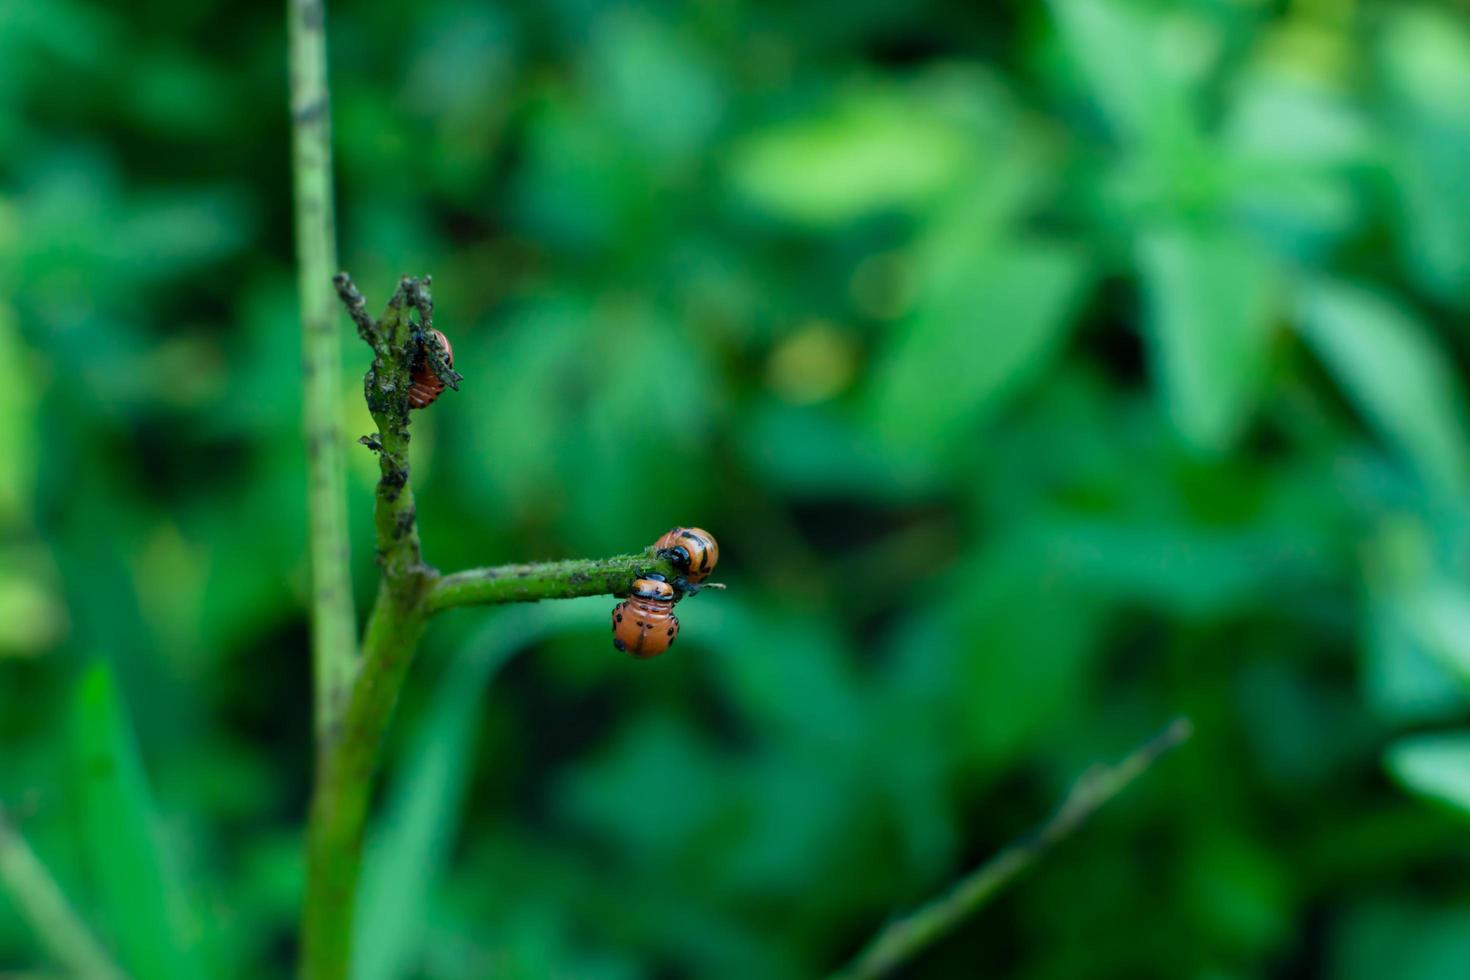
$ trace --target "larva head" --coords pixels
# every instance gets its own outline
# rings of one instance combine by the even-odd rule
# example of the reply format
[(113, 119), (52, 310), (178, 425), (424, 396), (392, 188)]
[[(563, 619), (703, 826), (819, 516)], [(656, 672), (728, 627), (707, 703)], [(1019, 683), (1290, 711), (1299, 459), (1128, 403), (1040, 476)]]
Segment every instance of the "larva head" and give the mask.
[(700, 528), (692, 527), (675, 527), (659, 538), (653, 545), (661, 557), (668, 557), (683, 574), (685, 579), (692, 584), (701, 582), (713, 571), (717, 563), (719, 554), (718, 545), (712, 534)]
[(635, 579), (628, 595), (657, 602), (665, 602), (672, 603), (675, 598), (675, 591), (672, 585), (659, 576), (652, 576), (643, 578)]

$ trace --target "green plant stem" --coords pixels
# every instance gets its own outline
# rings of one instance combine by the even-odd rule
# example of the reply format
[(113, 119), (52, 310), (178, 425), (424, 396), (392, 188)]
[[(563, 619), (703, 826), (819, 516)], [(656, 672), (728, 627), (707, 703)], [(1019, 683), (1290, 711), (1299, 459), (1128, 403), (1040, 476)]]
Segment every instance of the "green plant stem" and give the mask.
[(1164, 755), (1188, 740), (1193, 731), (1189, 720), (1181, 718), (1116, 765), (1095, 767), (1079, 779), (1047, 822), (1027, 837), (1010, 845), (954, 884), (941, 896), (885, 926), (851, 962), (828, 980), (869, 980), (886, 976), (969, 917), (1031, 866), (1050, 848), (1073, 833), (1100, 808), (1124, 791)]
[(375, 359), (365, 378), (365, 396), (379, 432), (370, 447), (379, 453), (380, 472), (374, 514), (381, 582), (365, 635), (361, 669), (351, 685), (345, 716), (320, 734), (314, 791), (307, 836), (307, 890), (303, 924), (303, 974), (311, 980), (344, 980), (349, 966), (352, 922), (365, 822), (381, 745), (427, 614), (422, 596), (436, 573), (422, 563), (412, 492), (410, 486), (408, 392), (412, 362), (410, 307), (419, 308), (421, 320), (433, 315), (426, 288), (415, 279), (404, 278), (376, 323), (365, 314), (361, 295), (344, 274), (334, 281), (363, 339), (373, 348)]
[(458, 606), (495, 604), (625, 593), (636, 576), (652, 572), (673, 579), (677, 573), (670, 562), (654, 557), (651, 547), (647, 552), (599, 559), (513, 565), (465, 570), (439, 578), (430, 588), (427, 597), (429, 611), (436, 612)]
[(356, 663), (356, 629), (350, 570), (344, 450), (340, 424), (340, 352), (331, 280), (336, 264), (329, 93), (327, 80), (324, 0), (288, 0), (288, 22), (296, 239), (303, 340), (303, 408), (307, 455), (312, 595), (312, 635), (316, 728), (319, 733), (332, 727), (344, 711)]
[(24, 838), (0, 814), (0, 881), (13, 898), (16, 908), (33, 928), (41, 946), (73, 976), (90, 980), (122, 980), (123, 974), (72, 909), (61, 890)]
[[(317, 782), (308, 828), (308, 879), (304, 930), (304, 975), (313, 980), (339, 980), (347, 976), (353, 915), (368, 806), (386, 732), (428, 616), (454, 606), (496, 604), (608, 594), (626, 594), (637, 575), (652, 571), (672, 577), (674, 571), (668, 562), (646, 553), (595, 560), (555, 562), (470, 570), (443, 577), (399, 555), (403, 574), (384, 575), (364, 641), (362, 666), (342, 727), (319, 753)], [(384, 520), (379, 532), (392, 535), (398, 524)], [(390, 544), (390, 554), (407, 553), (407, 546)], [(393, 508), (384, 501), (380, 482), (379, 512)]]
[[(374, 511), (378, 561), (382, 569), (380, 586), (364, 637), (361, 662), (340, 721), (319, 732), (316, 777), (307, 836), (307, 891), (303, 922), (303, 975), (310, 980), (345, 980), (350, 962), (354, 909), (366, 820), (384, 738), (426, 621), (434, 612), (460, 605), (500, 603), (627, 592), (637, 574), (654, 570), (672, 578), (673, 566), (649, 553), (602, 559), (472, 570), (442, 577), (422, 560), (410, 479), (410, 412), (407, 398), (418, 341), (432, 326), (433, 306), (428, 279), (404, 278), (377, 321), (367, 314), (362, 296), (345, 273), (335, 277), (336, 288), (361, 337), (374, 351), (374, 361), (364, 380), (365, 396), (378, 433), (362, 440), (379, 455), (380, 472)], [(451, 387), (459, 378), (432, 352), (428, 362)]]
[(364, 670), (356, 685), (339, 736), (318, 754), (317, 777), (308, 826), (307, 892), (303, 928), (303, 975), (311, 980), (345, 980), (350, 962), (353, 919), (366, 819), (383, 740), (426, 618), (421, 592), (396, 587), (384, 577), (364, 641)]

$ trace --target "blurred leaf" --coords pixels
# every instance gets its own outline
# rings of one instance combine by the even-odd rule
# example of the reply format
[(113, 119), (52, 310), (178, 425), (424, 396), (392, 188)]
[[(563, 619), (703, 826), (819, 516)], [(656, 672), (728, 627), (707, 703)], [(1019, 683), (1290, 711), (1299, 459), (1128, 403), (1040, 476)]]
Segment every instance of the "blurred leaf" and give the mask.
[(1051, 0), (1050, 5), (1064, 45), (1108, 120), (1126, 143), (1143, 145), (1168, 170), (1180, 161), (1176, 154), (1185, 151), (1192, 153), (1198, 135), (1189, 100), (1196, 67), (1209, 58), (1212, 39), (1197, 25), (1178, 20), (1169, 31), (1157, 10), (1129, 0)]
[(788, 123), (759, 134), (736, 149), (731, 172), (736, 186), (762, 206), (785, 217), (818, 227), (839, 224), (870, 212), (887, 209), (910, 210), (921, 207), (960, 178), (969, 157), (964, 135), (949, 123), (896, 93), (878, 90), (853, 92), (822, 115)]
[(718, 775), (722, 769), (717, 754), (674, 719), (664, 715), (646, 715), (638, 719), (594, 760), (580, 767), (558, 787), (557, 807), (572, 823), (620, 845), (633, 863), (644, 869), (691, 858), (702, 835), (722, 813)]
[(1003, 768), (1052, 725), (1075, 708), (1089, 684), (1103, 606), (1049, 561), (1032, 565), (1033, 547), (1026, 536), (1017, 533), (944, 578), (955, 585), (910, 610), (892, 638), (892, 665), (885, 681), (901, 696), (907, 723), (932, 753), (942, 751), (987, 773)]
[(1368, 702), (1376, 714), (1392, 723), (1419, 722), (1452, 718), (1463, 712), (1466, 702), (1466, 689), (1463, 682), (1424, 647), (1403, 621), (1402, 612), (1387, 602), (1370, 605), (1362, 631), (1363, 657), (1362, 677)]
[(1411, 316), (1384, 297), (1358, 287), (1321, 280), (1307, 287), (1302, 294), (1299, 329), (1353, 402), (1381, 434), (1413, 462), (1430, 486), (1452, 495), (1463, 495), (1470, 485), (1470, 455), (1462, 391), (1447, 358), (1429, 333)]
[(1461, 903), (1438, 906), (1415, 900), (1374, 899), (1336, 918), (1332, 934), (1331, 977), (1335, 980), (1380, 980), (1389, 976), (1397, 980), (1456, 980), (1470, 974), (1470, 910)]
[(1449, 805), (1470, 815), (1470, 730), (1456, 732), (1419, 735), (1403, 738), (1389, 747), (1385, 759), (1388, 770), (1406, 788), (1420, 795)]
[(1329, 260), (1331, 247), (1359, 226), (1366, 217), (1366, 200), (1352, 179), (1377, 161), (1378, 137), (1349, 91), (1337, 89), (1291, 66), (1283, 67), (1269, 62), (1252, 66), (1236, 84), (1237, 89), (1221, 139), (1227, 155), (1224, 165), (1230, 212), (1257, 238), (1284, 260), (1313, 265)]
[(66, 635), (69, 625), (67, 611), (58, 593), (55, 568), (41, 549), (11, 548), (0, 545), (0, 622), (6, 625), (0, 632), (0, 657), (37, 655), (51, 649)]
[(1328, 572), (1310, 538), (1262, 529), (1233, 532), (1164, 523), (1097, 524), (1073, 519), (1057, 519), (1044, 528), (1035, 544), (1055, 567), (1077, 577), (1094, 594), (1141, 603), (1185, 617), (1218, 615), (1256, 603), (1268, 604), (1290, 590), (1304, 590)]
[(72, 709), (71, 726), (82, 833), (105, 919), (122, 953), (124, 966), (142, 980), (173, 978), (191, 980), (208, 975), (199, 907), (190, 903), (165, 848), (142, 765), (109, 668), (99, 661), (86, 670), (77, 688)]
[(525, 163), (518, 171), (518, 181), (509, 203), (534, 239), (543, 239), (573, 250), (605, 250), (634, 228), (641, 235), (656, 237), (668, 213), (654, 208), (653, 175), (642, 164), (637, 147), (631, 144), (613, 122), (584, 102), (554, 89), (533, 106), (526, 124)]
[(1470, 640), (1455, 628), (1455, 619), (1464, 616), (1457, 608), (1466, 600), (1447, 574), (1440, 570), (1434, 531), (1428, 523), (1410, 514), (1381, 515), (1359, 543), (1367, 595), (1362, 634), (1365, 660), (1362, 674), (1371, 706), (1381, 717), (1397, 723), (1444, 719), (1462, 713), (1470, 695), (1470, 674), (1465, 646)]
[(491, 677), (515, 651), (534, 642), (545, 629), (546, 618), (541, 607), (521, 607), (495, 611), (453, 662), (440, 683), (432, 705), (392, 781), (387, 808), (372, 833), (365, 853), (354, 932), (352, 975), (355, 980), (392, 980), (410, 975), (426, 939), (435, 892), (447, 866), (451, 844), (460, 821), (464, 795), (471, 770), (473, 737), (484, 690)]
[[(588, 54), (587, 79), (590, 97), (607, 105), (609, 113), (625, 128), (630, 143), (653, 158), (653, 165), (663, 171), (671, 164), (686, 165), (698, 159), (722, 117), (726, 95), (711, 76), (707, 51), (672, 29), (664, 17), (656, 19), (647, 7), (611, 8), (603, 18)], [(647, 111), (651, 104), (660, 107), (656, 112)]]
[(1148, 337), (1170, 415), (1185, 440), (1197, 450), (1217, 453), (1232, 446), (1244, 428), (1263, 388), (1275, 303), (1272, 272), (1251, 244), (1223, 229), (1177, 224), (1144, 232), (1138, 243), (1138, 260), (1146, 296)]
[(1380, 38), (1382, 67), (1388, 84), (1393, 190), (1402, 198), (1394, 216), (1399, 222), (1401, 259), (1408, 274), (1433, 295), (1447, 302), (1470, 303), (1470, 108), (1457, 94), (1470, 88), (1470, 30), (1463, 19), (1420, 4), (1393, 8)]
[(868, 407), (876, 429), (893, 445), (911, 445), (933, 452), (963, 444), (964, 431), (1000, 408), (1007, 399), (1040, 376), (1061, 347), (1087, 277), (1083, 256), (1062, 246), (1011, 242), (967, 253), (923, 291), (911, 321), (894, 328), (887, 347), (878, 355)]
[(828, 406), (798, 407), (775, 402), (758, 407), (746, 419), (739, 434), (741, 449), (762, 480), (797, 500), (849, 497), (904, 500), (939, 482), (934, 461), (918, 449), (883, 444), (861, 425)]
[(1413, 634), (1434, 657), (1470, 690), (1470, 596), (1463, 587), (1447, 583), (1432, 583), (1403, 601), (1403, 613)]
[[(27, 364), (34, 356), (22, 343), (17, 320), (11, 307), (0, 301), (0, 529), (20, 525), (24, 515), (28, 514), (35, 481), (36, 451), (35, 423), (39, 397), (37, 380)], [(4, 221), (4, 212), (0, 209), (0, 222)]]
[(1243, 951), (1264, 952), (1279, 944), (1287, 936), (1285, 923), (1289, 921), (1290, 884), (1261, 842), (1251, 839), (1235, 828), (1216, 828), (1201, 835), (1188, 862), (1187, 900), (1199, 904), (1200, 920), (1209, 922), (1213, 931), (1212, 940), (1224, 948)]
[[(861, 693), (842, 634), (829, 618), (768, 596), (758, 607), (728, 592), (697, 611), (708, 668), (718, 678), (722, 692), (758, 739), (775, 741), (793, 748), (804, 742), (827, 745), (849, 743), (860, 729), (863, 704)], [(685, 619), (694, 622), (692, 612)]]
[(1262, 660), (1246, 660), (1235, 673), (1237, 714), (1250, 742), (1253, 759), (1277, 786), (1300, 788), (1315, 785), (1325, 788), (1357, 768), (1363, 750), (1378, 743), (1378, 727), (1362, 710), (1355, 691), (1322, 687), (1296, 659), (1274, 655)]

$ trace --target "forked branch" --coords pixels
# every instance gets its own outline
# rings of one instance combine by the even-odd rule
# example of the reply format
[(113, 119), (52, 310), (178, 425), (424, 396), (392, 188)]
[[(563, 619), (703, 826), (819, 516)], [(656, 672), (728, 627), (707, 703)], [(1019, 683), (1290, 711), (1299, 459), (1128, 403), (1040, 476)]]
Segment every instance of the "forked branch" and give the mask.
[(334, 278), (337, 292), (374, 359), (364, 379), (364, 394), (378, 432), (360, 440), (379, 455), (380, 472), (374, 508), (377, 555), (383, 574), (363, 640), (360, 663), (347, 693), (344, 713), (319, 733), (317, 770), (308, 833), (308, 882), (303, 934), (304, 975), (312, 980), (343, 980), (350, 960), (351, 929), (364, 829), (383, 741), (425, 623), (432, 614), (452, 607), (626, 593), (635, 578), (652, 572), (675, 578), (674, 566), (650, 550), (611, 558), (478, 568), (443, 576), (423, 560), (411, 482), (409, 393), (416, 364), (426, 364), (448, 387), (457, 388), (460, 379), (433, 335), (433, 305), (429, 278), (403, 277), (381, 316), (374, 320), (352, 279), (343, 272)]

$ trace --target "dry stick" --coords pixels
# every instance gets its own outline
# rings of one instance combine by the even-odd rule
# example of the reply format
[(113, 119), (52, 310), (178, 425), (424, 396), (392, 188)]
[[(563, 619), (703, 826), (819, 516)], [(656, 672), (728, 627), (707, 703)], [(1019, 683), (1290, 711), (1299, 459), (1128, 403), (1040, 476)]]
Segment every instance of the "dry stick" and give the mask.
[(296, 238), (303, 339), (303, 406), (307, 453), (312, 595), (312, 638), (317, 734), (331, 729), (342, 716), (356, 665), (356, 629), (349, 561), (344, 449), (340, 423), (340, 352), (331, 280), (336, 264), (335, 229), (331, 165), (329, 92), (327, 80), (324, 0), (288, 0), (288, 21)]
[(66, 900), (64, 894), (25, 840), (0, 813), (0, 882), (10, 893), (17, 908), (33, 928), (40, 943), (58, 963), (64, 965), (71, 975), (88, 980), (122, 980), (124, 974), (112, 961)]
[(873, 980), (887, 975), (956, 927), (1038, 860), (1051, 847), (1074, 832), (1099, 809), (1125, 790), (1161, 757), (1190, 738), (1193, 728), (1188, 719), (1180, 718), (1115, 766), (1097, 766), (1080, 778), (1048, 821), (1026, 838), (1013, 843), (952, 886), (945, 894), (903, 917), (888, 923), (848, 965), (828, 980)]

